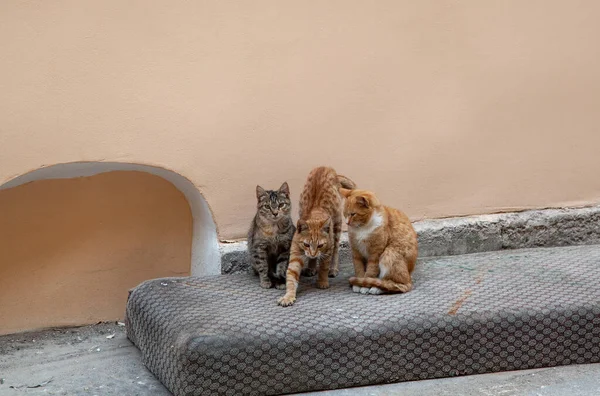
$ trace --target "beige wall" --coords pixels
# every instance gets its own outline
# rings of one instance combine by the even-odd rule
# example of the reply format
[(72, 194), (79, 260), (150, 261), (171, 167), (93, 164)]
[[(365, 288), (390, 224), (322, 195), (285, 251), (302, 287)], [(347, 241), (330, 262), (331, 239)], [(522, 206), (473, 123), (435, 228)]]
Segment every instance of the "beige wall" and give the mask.
[(182, 193), (162, 178), (142, 172), (111, 172), (89, 177), (55, 180), (43, 180), (0, 191), (0, 302), (0, 334), (51, 326), (78, 325), (100, 321), (112, 321), (123, 318), (128, 290), (146, 279), (168, 276), (183, 276), (189, 274), (190, 264), (192, 221), (189, 206)]
[(492, 212), (523, 208), (588, 204), (600, 202), (599, 150), (600, 100), (600, 2), (556, 0), (360, 1), (133, 1), (58, 1), (30, 2), (7, 0), (0, 2), (0, 184), (44, 165), (77, 161), (110, 161), (149, 164), (170, 169), (190, 179), (201, 190), (211, 207), (222, 239), (243, 237), (254, 210), (254, 186), (276, 187), (287, 179), (296, 199), (309, 169), (327, 163), (355, 180), (362, 187), (376, 190), (384, 202), (405, 209), (413, 219)]

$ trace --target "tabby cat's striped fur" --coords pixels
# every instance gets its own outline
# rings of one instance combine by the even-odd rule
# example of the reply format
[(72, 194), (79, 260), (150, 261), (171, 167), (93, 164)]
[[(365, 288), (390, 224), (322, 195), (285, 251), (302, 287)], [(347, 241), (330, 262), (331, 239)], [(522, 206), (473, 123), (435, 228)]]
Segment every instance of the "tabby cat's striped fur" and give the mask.
[(289, 256), (290, 246), (295, 230), (291, 216), (291, 204), (289, 186), (285, 181), (278, 191), (266, 190), (259, 186), (256, 187), (257, 205), (257, 212), (252, 222), (248, 236), (248, 249), (254, 271), (259, 275), (261, 287), (265, 288), (276, 287), (281, 289), (285, 288), (285, 279)]

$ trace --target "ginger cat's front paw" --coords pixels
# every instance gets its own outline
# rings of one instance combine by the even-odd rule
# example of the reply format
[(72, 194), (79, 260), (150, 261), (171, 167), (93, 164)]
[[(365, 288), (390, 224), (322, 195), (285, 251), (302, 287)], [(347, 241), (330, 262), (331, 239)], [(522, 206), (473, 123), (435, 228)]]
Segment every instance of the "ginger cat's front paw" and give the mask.
[(321, 289), (325, 289), (329, 288), (329, 284), (328, 280), (323, 280), (325, 281), (317, 281), (316, 286), (316, 287)]
[(285, 307), (293, 305), (296, 300), (296, 297), (288, 296), (289, 295), (284, 295), (283, 297), (278, 300), (278, 305)]
[(272, 282), (270, 281), (260, 281), (260, 287), (267, 289), (272, 287)]
[(335, 268), (330, 268), (329, 271), (328, 276), (331, 278), (333, 278), (337, 276), (339, 272), (339, 269)]
[(281, 284), (276, 284), (275, 287), (280, 290), (285, 290), (286, 288), (286, 284), (284, 283), (279, 283)]

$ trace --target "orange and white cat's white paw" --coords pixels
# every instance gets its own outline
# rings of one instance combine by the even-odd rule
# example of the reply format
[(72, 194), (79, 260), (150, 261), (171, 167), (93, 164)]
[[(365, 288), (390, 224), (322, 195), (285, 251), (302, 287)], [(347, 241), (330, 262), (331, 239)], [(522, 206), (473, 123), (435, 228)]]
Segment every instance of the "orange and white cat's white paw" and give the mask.
[(359, 291), (362, 294), (368, 294), (370, 289), (369, 287), (361, 287)]
[(383, 292), (380, 288), (376, 287), (371, 287), (368, 293), (374, 295), (378, 295), (383, 293)]
[(361, 288), (360, 286), (352, 286), (352, 291), (355, 293), (359, 293)]
[(283, 297), (278, 300), (278, 305), (285, 307), (290, 306), (294, 304), (296, 300), (296, 297), (292, 296), (284, 295)]

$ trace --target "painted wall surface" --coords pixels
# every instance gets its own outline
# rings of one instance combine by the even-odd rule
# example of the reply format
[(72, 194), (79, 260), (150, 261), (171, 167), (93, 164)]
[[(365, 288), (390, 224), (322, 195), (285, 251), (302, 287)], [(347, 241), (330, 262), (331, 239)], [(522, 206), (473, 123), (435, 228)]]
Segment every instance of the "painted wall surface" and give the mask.
[(348, 0), (286, 2), (269, 0), (247, 2), (201, 1), (88, 1), (64, 0), (37, 2), (4, 0), (0, 6), (0, 184), (45, 165), (78, 161), (110, 161), (149, 164), (170, 169), (192, 180), (210, 204), (222, 239), (244, 237), (255, 207), (254, 185), (275, 188), (287, 179), (296, 200), (307, 173), (314, 166), (328, 163), (363, 187), (377, 191), (383, 202), (403, 209), (414, 219), (495, 212), (512, 209), (588, 204), (600, 202), (599, 166), (600, 126), (600, 2), (593, 0), (489, 0), (385, 0), (373, 2)]
[(0, 334), (52, 326), (78, 325), (103, 321), (111, 321), (123, 319), (128, 290), (145, 280), (158, 277), (189, 275), (192, 231), (192, 218), (188, 204), (181, 192), (162, 178), (142, 172), (111, 172), (89, 177), (39, 181), (0, 191), (0, 295)]

